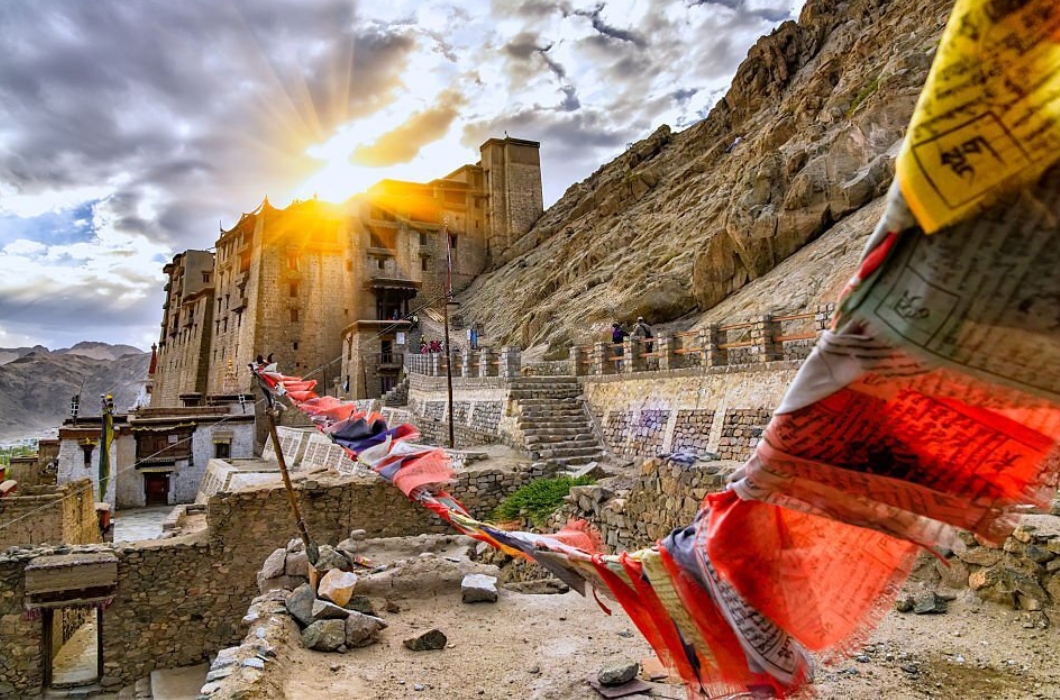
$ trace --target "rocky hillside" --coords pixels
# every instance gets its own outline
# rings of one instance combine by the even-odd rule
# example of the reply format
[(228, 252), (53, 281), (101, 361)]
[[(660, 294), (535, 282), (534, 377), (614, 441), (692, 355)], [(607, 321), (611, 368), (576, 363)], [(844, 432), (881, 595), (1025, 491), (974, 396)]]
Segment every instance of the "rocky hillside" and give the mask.
[[(895, 156), (952, 4), (941, 0), (849, 0), (809, 0), (798, 23), (787, 22), (752, 47), (726, 95), (705, 120), (677, 134), (664, 126), (567, 192), (518, 244), (512, 261), (477, 280), (460, 298), (464, 320), (477, 323), (492, 344), (547, 345), (555, 356), (565, 355), (567, 346), (601, 340), (613, 319), (629, 323), (641, 314), (654, 323), (678, 322), (683, 326), (749, 310), (793, 311), (835, 296), (857, 258), (862, 239), (870, 232), (893, 174)], [(755, 294), (725, 301), (756, 279)], [(813, 250), (791, 257), (820, 238)]]
[[(140, 384), (146, 377), (151, 354), (132, 349), (134, 354), (124, 354), (117, 359), (101, 359), (74, 352), (33, 352), (0, 366), (0, 439), (34, 436), (51, 432), (68, 416), (71, 397), (82, 391), (81, 416), (99, 415), (99, 396), (107, 391), (114, 394), (116, 406), (121, 410), (128, 408), (136, 399)], [(104, 349), (96, 347), (96, 351), (102, 353)]]

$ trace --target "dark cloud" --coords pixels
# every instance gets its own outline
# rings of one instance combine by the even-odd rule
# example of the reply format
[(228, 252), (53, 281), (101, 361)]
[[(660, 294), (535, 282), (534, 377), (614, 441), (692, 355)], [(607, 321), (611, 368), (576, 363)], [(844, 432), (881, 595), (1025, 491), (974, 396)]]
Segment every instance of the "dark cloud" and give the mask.
[(789, 17), (789, 9), (779, 3), (776, 7), (763, 7), (752, 10), (748, 9), (746, 0), (691, 0), (688, 7), (703, 6), (719, 6), (732, 10), (744, 18), (753, 18), (773, 22), (780, 22)]
[(603, 21), (601, 14), (605, 6), (604, 4), (599, 4), (593, 11), (576, 11), (572, 14), (590, 18), (593, 28), (602, 36), (622, 42), (628, 42), (640, 48), (646, 47), (647, 43), (645, 39), (633, 31), (620, 29), (609, 25)]

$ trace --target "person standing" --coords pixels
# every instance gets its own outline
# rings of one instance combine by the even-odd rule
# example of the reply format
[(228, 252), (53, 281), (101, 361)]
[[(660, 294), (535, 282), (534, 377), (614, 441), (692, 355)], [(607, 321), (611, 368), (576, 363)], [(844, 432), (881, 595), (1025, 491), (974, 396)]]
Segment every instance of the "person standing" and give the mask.
[(643, 317), (638, 317), (632, 331), (631, 336), (638, 339), (643, 343), (646, 352), (652, 352), (653, 346), (652, 337), (653, 339), (653, 332), (651, 326), (647, 323)]
[[(629, 334), (617, 321), (612, 324), (611, 336), (612, 338), (612, 347), (616, 358), (621, 358), (624, 352), (624, 340)], [(619, 359), (616, 363), (616, 369), (621, 372), (623, 363)]]

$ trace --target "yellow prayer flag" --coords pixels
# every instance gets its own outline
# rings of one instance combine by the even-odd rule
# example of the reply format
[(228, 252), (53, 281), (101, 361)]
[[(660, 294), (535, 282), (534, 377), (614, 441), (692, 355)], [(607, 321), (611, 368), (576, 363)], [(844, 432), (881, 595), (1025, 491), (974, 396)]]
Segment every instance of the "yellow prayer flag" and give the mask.
[(986, 208), (1000, 195), (1034, 180), (1060, 156), (1060, 3), (1055, 0), (957, 0), (942, 38), (941, 45), (918, 103), (897, 163), (897, 175), (901, 191), (921, 227), (928, 234)]

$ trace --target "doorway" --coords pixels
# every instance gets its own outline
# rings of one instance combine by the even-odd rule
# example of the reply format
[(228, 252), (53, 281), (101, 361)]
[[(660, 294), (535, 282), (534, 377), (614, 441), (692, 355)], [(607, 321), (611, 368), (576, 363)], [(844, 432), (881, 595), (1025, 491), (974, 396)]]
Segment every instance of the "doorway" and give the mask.
[(44, 659), (44, 687), (69, 688), (95, 684), (101, 679), (103, 666), (102, 649), (102, 609), (98, 607), (89, 608), (79, 607), (61, 607), (42, 610)]
[(143, 473), (144, 482), (145, 502), (146, 506), (168, 505), (169, 491), (169, 479), (170, 475), (167, 471), (160, 473)]

